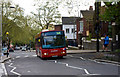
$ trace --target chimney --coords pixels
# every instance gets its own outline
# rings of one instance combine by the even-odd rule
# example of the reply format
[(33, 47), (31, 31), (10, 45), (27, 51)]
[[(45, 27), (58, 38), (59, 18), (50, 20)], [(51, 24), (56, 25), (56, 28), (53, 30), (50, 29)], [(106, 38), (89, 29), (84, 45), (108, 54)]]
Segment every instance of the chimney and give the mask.
[(93, 6), (90, 6), (89, 9), (91, 11), (93, 11)]

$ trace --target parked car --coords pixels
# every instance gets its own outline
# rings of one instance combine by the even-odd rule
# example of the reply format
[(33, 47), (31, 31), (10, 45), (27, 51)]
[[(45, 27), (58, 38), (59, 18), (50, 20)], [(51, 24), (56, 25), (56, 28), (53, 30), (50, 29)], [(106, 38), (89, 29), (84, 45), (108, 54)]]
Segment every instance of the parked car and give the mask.
[(2, 52), (5, 56), (6, 54), (8, 49), (6, 48), (8, 47), (4, 47), (2, 48)]
[(16, 46), (15, 49), (16, 50), (20, 50), (20, 47)]
[(9, 52), (14, 52), (14, 48), (12, 47), (10, 47), (9, 50)]
[(25, 48), (28, 50), (30, 50), (30, 47), (28, 46)]
[(22, 49), (22, 51), (26, 51), (27, 50), (25, 46), (23, 46)]

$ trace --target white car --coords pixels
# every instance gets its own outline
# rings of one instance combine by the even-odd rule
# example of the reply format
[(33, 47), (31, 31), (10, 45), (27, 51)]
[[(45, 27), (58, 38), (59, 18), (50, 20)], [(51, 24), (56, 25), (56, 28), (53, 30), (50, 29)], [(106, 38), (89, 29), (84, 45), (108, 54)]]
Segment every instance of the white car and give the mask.
[(26, 51), (26, 47), (24, 45), (22, 48), (22, 51)]
[(16, 46), (15, 49), (16, 50), (20, 50), (20, 47)]
[(3, 53), (7, 53), (7, 49), (8, 51), (7, 47), (3, 47), (2, 50)]

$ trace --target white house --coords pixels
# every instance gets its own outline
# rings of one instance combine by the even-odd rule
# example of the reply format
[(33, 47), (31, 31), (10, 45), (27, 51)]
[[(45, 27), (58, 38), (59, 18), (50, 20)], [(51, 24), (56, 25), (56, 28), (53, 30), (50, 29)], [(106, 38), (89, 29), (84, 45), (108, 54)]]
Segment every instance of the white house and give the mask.
[(68, 41), (70, 45), (74, 43), (75, 44), (77, 36), (75, 35), (77, 34), (76, 31), (77, 30), (76, 27), (77, 29), (76, 24), (76, 19), (79, 17), (62, 17), (62, 31), (63, 29), (65, 33), (65, 37), (66, 36)]
[[(76, 25), (65, 25), (63, 24), (62, 28), (64, 30), (65, 33), (65, 36), (67, 36), (67, 39), (71, 39), (72, 40), (72, 39), (76, 39), (76, 32), (75, 31), (76, 30)], [(75, 29), (75, 30), (74, 30)]]

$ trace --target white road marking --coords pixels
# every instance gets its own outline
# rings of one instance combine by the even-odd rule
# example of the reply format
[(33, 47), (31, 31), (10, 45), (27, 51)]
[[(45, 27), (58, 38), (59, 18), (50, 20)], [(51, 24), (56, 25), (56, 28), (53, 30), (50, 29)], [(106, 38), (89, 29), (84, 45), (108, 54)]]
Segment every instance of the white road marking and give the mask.
[(60, 64), (66, 64), (68, 63), (57, 62)]
[(38, 56), (36, 55), (31, 55), (34, 56)]
[(106, 64), (107, 66), (107, 64), (111, 65), (120, 66), (120, 65), (116, 64), (109, 63), (103, 62), (99, 62), (95, 60), (89, 59), (87, 59), (96, 63), (102, 64)]
[(80, 59), (85, 60), (83, 57), (80, 57)]
[(106, 64), (107, 66), (107, 64), (111, 65), (120, 66), (120, 65), (116, 64), (107, 63), (103, 62), (99, 62), (102, 64)]
[(22, 75), (18, 73), (14, 71), (14, 70), (17, 68), (13, 66), (12, 67), (13, 63), (9, 63), (11, 64), (7, 66), (14, 68), (10, 71), (10, 72), (19, 76), (20, 76)]
[(100, 74), (82, 74), (85, 75), (102, 75)]
[(10, 66), (14, 63), (9, 63), (11, 64), (7, 66), (12, 67), (14, 66)]
[(54, 62), (57, 63), (57, 61)]
[(6, 76), (8, 76), (4, 63), (1, 63), (3, 69)]
[(68, 67), (68, 64), (65, 65)]
[(8, 61), (11, 62), (11, 60)]
[(69, 55), (66, 56), (73, 57), (75, 56)]
[(21, 74), (18, 73), (14, 71), (16, 68), (15, 66), (10, 72), (14, 73), (15, 74), (20, 76)]
[(86, 74), (90, 74), (87, 69), (84, 69), (84, 70)]
[[(69, 66), (67, 67), (78, 69), (83, 70), (83, 68), (81, 68), (73, 66)], [(87, 74), (87, 73), (86, 72), (86, 74)]]
[(16, 56), (16, 58), (20, 58), (20, 56)]
[(76, 69), (83, 70), (86, 74), (90, 74), (87, 69), (82, 68), (73, 66), (70, 66), (68, 63), (58, 62), (55, 60), (50, 60), (48, 61), (52, 61), (59, 64), (63, 64), (67, 67), (73, 68)]
[(28, 71), (26, 72), (30, 72), (32, 71)]
[(28, 55), (27, 55), (23, 57), (28, 57)]

